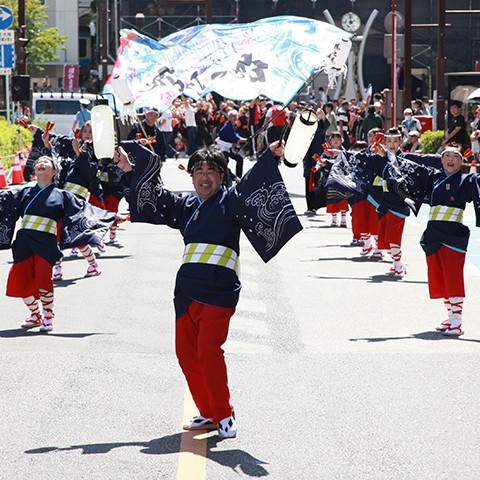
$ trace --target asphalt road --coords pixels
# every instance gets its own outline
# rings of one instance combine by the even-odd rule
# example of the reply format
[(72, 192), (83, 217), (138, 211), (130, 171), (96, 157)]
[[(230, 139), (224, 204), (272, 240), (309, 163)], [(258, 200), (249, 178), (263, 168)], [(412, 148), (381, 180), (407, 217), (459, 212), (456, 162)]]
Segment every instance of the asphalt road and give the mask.
[[(239, 428), (237, 439), (220, 441), (214, 432), (206, 440), (206, 466), (184, 478), (217, 480), (261, 477), (277, 480), (328, 479), (475, 480), (480, 477), (479, 393), (480, 327), (479, 271), (476, 267), (479, 232), (473, 232), (466, 273), (467, 291), (464, 314), (465, 336), (459, 339), (446, 338), (432, 329), (444, 316), (442, 302), (428, 300), (425, 259), (418, 243), (426, 215), (407, 220), (403, 251), (409, 274), (400, 282), (385, 276), (389, 263), (360, 258), (358, 247), (350, 247), (351, 229), (331, 228), (326, 213), (312, 217), (300, 216), (305, 229), (265, 266), (243, 236), (241, 274), (244, 287), (226, 346), (230, 382)], [(185, 384), (174, 354), (172, 290), (182, 251), (181, 235), (165, 227), (128, 223), (119, 232), (120, 246), (110, 247), (100, 259), (103, 275), (85, 279), (86, 261), (66, 258), (63, 281), (56, 286), (56, 329), (48, 335), (18, 329), (27, 312), (19, 300), (0, 296), (0, 405), (3, 417), (0, 426), (0, 479), (119, 479), (177, 479), (181, 447)], [(281, 167), (298, 213), (305, 209), (301, 170)], [(190, 187), (189, 177), (169, 161), (162, 176), (173, 191)], [(0, 251), (0, 290), (4, 290), (11, 255)], [(471, 210), (467, 222), (474, 222)]]

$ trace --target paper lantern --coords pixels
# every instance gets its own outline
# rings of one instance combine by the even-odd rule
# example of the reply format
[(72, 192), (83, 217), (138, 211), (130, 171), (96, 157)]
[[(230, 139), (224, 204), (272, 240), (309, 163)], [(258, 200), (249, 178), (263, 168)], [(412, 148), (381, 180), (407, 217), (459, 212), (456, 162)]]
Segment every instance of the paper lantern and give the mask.
[(284, 156), (284, 164), (290, 167), (294, 167), (303, 160), (310, 146), (318, 126), (318, 118), (315, 112), (310, 109), (304, 109), (294, 121), (285, 147)]
[(100, 99), (96, 101), (96, 105), (92, 108), (91, 113), (92, 132), (94, 152), (99, 162), (105, 164), (110, 162), (114, 158), (115, 140), (114, 113), (108, 104), (108, 99)]
[(136, 122), (136, 114), (135, 107), (134, 103), (135, 99), (130, 87), (130, 85), (127, 79), (123, 77), (120, 77), (118, 74), (113, 76), (111, 83), (115, 94), (120, 100), (123, 104), (122, 110), (120, 114), (120, 118), (123, 124), (127, 122), (132, 123)]
[(328, 56), (330, 63), (331, 68), (339, 71), (344, 69), (351, 47), (351, 41), (347, 38), (343, 38), (338, 42), (336, 43), (332, 52)]

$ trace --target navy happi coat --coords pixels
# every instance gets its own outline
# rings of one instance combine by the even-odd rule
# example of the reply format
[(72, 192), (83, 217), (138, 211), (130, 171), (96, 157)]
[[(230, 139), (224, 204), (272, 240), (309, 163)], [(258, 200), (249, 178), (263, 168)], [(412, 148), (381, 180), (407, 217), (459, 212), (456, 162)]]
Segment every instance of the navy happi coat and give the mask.
[[(67, 191), (58, 188), (52, 183), (42, 188), (39, 184), (24, 187), (14, 190), (0, 192), (0, 249), (12, 248), (14, 262), (19, 263), (32, 255), (37, 254), (53, 265), (58, 260), (62, 257), (60, 249), (89, 244), (94, 245), (101, 244), (103, 237), (116, 218), (115, 214), (94, 207)], [(58, 222), (62, 221), (59, 247), (57, 236), (50, 233), (28, 229), (19, 229), (15, 240), (12, 245), (16, 221), (25, 215), (34, 215), (49, 218)]]
[[(136, 142), (121, 142), (124, 148), (135, 163), (134, 170), (125, 175), (125, 181), (129, 188), (126, 195), (130, 205), (130, 215), (132, 221), (166, 225), (179, 230), (183, 237), (185, 245), (193, 243), (207, 243), (226, 246), (239, 254), (240, 229), (244, 232), (252, 245), (263, 260), (267, 262), (276, 255), (286, 242), (302, 229), (287, 192), (278, 168), (277, 161), (269, 150), (264, 153), (253, 168), (245, 174), (239, 184), (228, 189), (221, 188), (218, 193), (202, 202), (195, 193), (176, 194), (166, 189), (160, 176), (160, 158)], [(238, 301), (241, 284), (236, 272), (232, 269), (216, 265), (196, 263), (182, 264), (177, 274), (174, 301), (177, 319), (184, 313), (192, 301), (227, 308), (235, 307)]]

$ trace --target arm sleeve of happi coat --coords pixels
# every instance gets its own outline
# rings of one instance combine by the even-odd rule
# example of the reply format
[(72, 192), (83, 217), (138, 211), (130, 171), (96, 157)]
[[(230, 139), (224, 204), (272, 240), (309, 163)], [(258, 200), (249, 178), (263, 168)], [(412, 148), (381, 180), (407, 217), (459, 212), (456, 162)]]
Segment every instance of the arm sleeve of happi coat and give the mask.
[(331, 167), (326, 186), (349, 195), (361, 193), (363, 194), (367, 193), (372, 183), (375, 176), (375, 170), (369, 158), (374, 156), (359, 152), (355, 153), (347, 151), (343, 151), (337, 158)]
[(389, 162), (386, 168), (385, 180), (388, 191), (397, 195), (403, 199), (413, 212), (417, 215), (424, 199), (428, 197), (432, 192), (435, 175), (439, 171), (434, 168), (419, 164), (413, 161), (400, 157), (395, 157), (389, 153)]
[(402, 157), (414, 162), (425, 166), (432, 167), (438, 169), (442, 168), (441, 160), (441, 156), (436, 154), (423, 154), (413, 153), (402, 153), (401, 155)]
[(73, 139), (65, 135), (61, 135), (51, 134), (50, 138), (50, 142), (56, 154), (57, 155), (62, 158), (75, 158), (76, 154), (73, 148)]
[(135, 141), (125, 141), (120, 144), (132, 159), (134, 164), (133, 172), (127, 174), (125, 180), (128, 184), (125, 195), (130, 207), (131, 222), (138, 222), (167, 225), (173, 228), (179, 229), (179, 222), (185, 203), (185, 197), (171, 192), (165, 188), (160, 175), (161, 163), (160, 158), (155, 154)]
[(20, 210), (23, 188), (15, 190), (0, 191), (0, 250), (10, 249), (13, 238), (15, 229), (15, 225), (20, 215)]
[(480, 227), (480, 174), (468, 174), (468, 180), (471, 186), (471, 200), (473, 204), (475, 212), (476, 217), (476, 221), (475, 226)]
[(116, 214), (96, 207), (81, 199), (67, 191), (63, 191), (63, 204), (64, 214), (60, 239), (60, 249), (86, 245), (100, 245), (109, 228), (116, 221)]
[(230, 191), (235, 197), (235, 209), (240, 226), (255, 250), (266, 263), (276, 255), (289, 240), (303, 228), (294, 209), (278, 167), (277, 161), (269, 149), (261, 156), (252, 169), (247, 172), (237, 186)]

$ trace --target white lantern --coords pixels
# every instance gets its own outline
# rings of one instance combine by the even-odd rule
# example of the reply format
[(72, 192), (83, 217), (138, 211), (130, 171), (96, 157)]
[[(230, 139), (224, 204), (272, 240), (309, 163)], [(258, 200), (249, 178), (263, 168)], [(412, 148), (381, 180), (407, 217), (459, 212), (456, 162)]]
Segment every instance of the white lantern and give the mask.
[(136, 120), (136, 113), (134, 103), (135, 99), (130, 87), (129, 83), (127, 79), (123, 77), (121, 77), (117, 74), (112, 77), (112, 87), (116, 96), (118, 97), (123, 104), (122, 113), (121, 111), (120, 117), (123, 123), (127, 122), (134, 123)]
[(330, 66), (335, 70), (340, 71), (344, 69), (351, 47), (352, 43), (348, 38), (343, 38), (336, 43), (332, 52), (328, 56), (329, 61), (331, 62)]
[(285, 159), (284, 164), (290, 167), (294, 167), (303, 160), (310, 146), (318, 126), (318, 118), (315, 112), (309, 109), (304, 109), (294, 121), (285, 147), (284, 155)]
[(114, 114), (108, 103), (108, 99), (100, 99), (96, 101), (96, 105), (92, 108), (91, 113), (92, 132), (94, 152), (100, 163), (108, 163), (114, 158), (115, 140)]

